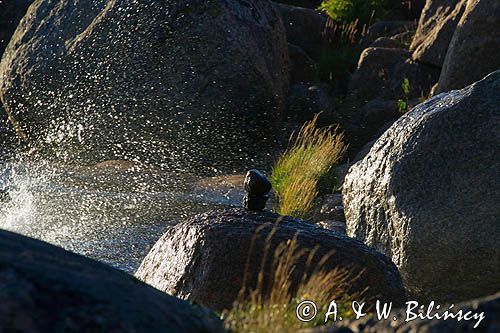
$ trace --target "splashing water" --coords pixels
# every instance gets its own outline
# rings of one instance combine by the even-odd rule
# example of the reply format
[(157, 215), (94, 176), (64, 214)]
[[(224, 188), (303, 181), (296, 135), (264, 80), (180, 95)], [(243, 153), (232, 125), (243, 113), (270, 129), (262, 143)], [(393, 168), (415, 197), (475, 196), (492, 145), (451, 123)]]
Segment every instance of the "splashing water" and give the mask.
[[(19, 152), (11, 159), (3, 162), (0, 152), (0, 227), (48, 242), (102, 261), (132, 273), (149, 249), (168, 227), (189, 216), (220, 204), (233, 205), (241, 199), (212, 196), (214, 203), (195, 200), (190, 187), (201, 179), (191, 172), (216, 173), (222, 169), (228, 173), (266, 165), (271, 155), (266, 150), (274, 144), (288, 83), (288, 69), (277, 43), (286, 51), (285, 31), (267, 25), (266, 16), (275, 21), (273, 11), (265, 6), (250, 10), (245, 4), (216, 2), (190, 9), (183, 2), (94, 0), (75, 4), (50, 2), (34, 4), (2, 60), (2, 103), (18, 133), (33, 152)], [(145, 164), (127, 162), (101, 163), (92, 167), (83, 166), (112, 159), (139, 161)], [(240, 19), (241, 14), (246, 17), (242, 26), (234, 25), (232, 17)], [(248, 37), (248, 31), (257, 31), (255, 39)], [(206, 7), (215, 15), (206, 15)], [(256, 49), (256, 40), (262, 50)]]
[(190, 186), (198, 177), (187, 174), (173, 174), (125, 162), (104, 163), (93, 167), (70, 167), (60, 166), (41, 160), (34, 162), (20, 158), (0, 164), (0, 191), (4, 193), (0, 203), (0, 228), (34, 237), (104, 262), (123, 270), (133, 273), (149, 249), (169, 226), (188, 216), (207, 209), (207, 204), (191, 200), (188, 194)]

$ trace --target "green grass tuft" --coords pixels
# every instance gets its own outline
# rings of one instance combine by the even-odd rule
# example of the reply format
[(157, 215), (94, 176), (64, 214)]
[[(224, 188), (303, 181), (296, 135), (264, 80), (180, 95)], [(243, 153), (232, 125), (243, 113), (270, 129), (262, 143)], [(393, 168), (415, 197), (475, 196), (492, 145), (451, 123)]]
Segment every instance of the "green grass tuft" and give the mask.
[(316, 115), (313, 120), (304, 124), (295, 139), (290, 140), (294, 143), (278, 160), (272, 171), (271, 182), (276, 193), (278, 202), (277, 213), (284, 215), (288, 215), (300, 218), (307, 219), (313, 206), (313, 202), (320, 190), (333, 192), (336, 182), (335, 178), (332, 173), (336, 164), (346, 149), (343, 139), (343, 134), (339, 133), (338, 127), (317, 128), (316, 123), (318, 115)]
[(397, 104), (398, 102), (398, 108), (400, 113), (403, 114), (409, 111), (409, 102), (410, 84), (408, 78), (404, 78), (403, 82), (401, 85), (404, 97), (403, 99), (398, 99)]

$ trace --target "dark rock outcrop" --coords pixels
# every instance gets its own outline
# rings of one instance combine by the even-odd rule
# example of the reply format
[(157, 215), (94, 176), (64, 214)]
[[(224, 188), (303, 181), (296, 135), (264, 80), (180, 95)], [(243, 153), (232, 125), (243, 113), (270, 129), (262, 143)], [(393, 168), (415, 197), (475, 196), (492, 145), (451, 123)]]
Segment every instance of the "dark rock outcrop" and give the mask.
[[(456, 304), (451, 311), (456, 314), (461, 310), (464, 315), (468, 313), (467, 318), (470, 320), (461, 319), (461, 320), (450, 318), (446, 320), (442, 319), (423, 320), (417, 319), (409, 322), (405, 322), (406, 315), (406, 309), (399, 309), (392, 314), (399, 320), (395, 321), (391, 319), (385, 320), (378, 320), (374, 314), (357, 321), (351, 321), (349, 324), (308, 330), (303, 331), (302, 333), (388, 333), (399, 332), (438, 333), (487, 333), (498, 332), (500, 329), (500, 318), (497, 313), (500, 313), (500, 294), (496, 294), (488, 297), (465, 302), (461, 304)], [(440, 313), (450, 308), (442, 305)], [(483, 317), (479, 318), (482, 313)]]
[(395, 39), (388, 37), (378, 37), (370, 46), (370, 47), (375, 48), (388, 48), (401, 49), (405, 47), (403, 46), (401, 42), (396, 39)]
[(257, 276), (261, 269), (263, 258), (267, 252), (268, 265), (265, 265), (263, 272), (265, 287), (271, 274), (269, 266), (273, 253), (279, 244), (297, 237), (298, 249), (318, 249), (311, 265), (307, 265), (305, 257), (299, 262), (290, 278), (292, 285), (296, 285), (302, 278), (303, 274), (316, 266), (319, 260), (326, 255), (336, 252), (326, 260), (325, 269), (347, 269), (353, 272), (362, 272), (360, 278), (353, 282), (351, 291), (360, 291), (368, 287), (366, 299), (377, 297), (401, 304), (406, 300), (397, 270), (387, 257), (365, 246), (359, 242), (325, 229), (319, 228), (307, 222), (267, 212), (259, 213), (249, 213), (240, 208), (202, 214), (169, 229), (161, 238), (146, 257), (136, 273), (138, 278), (161, 290), (184, 299), (188, 299), (217, 310), (230, 308), (236, 299), (242, 287), (255, 288)]
[(190, 304), (160, 292), (138, 281), (134, 277), (97, 262), (61, 249), (43, 242), (5, 231), (0, 231), (0, 292), (1, 296), (0, 313), (0, 331), (5, 332), (169, 332), (187, 333), (224, 332), (221, 322), (207, 310)]
[(384, 11), (383, 16), (385, 19), (389, 19), (393, 20), (397, 19), (404, 20), (414, 20), (419, 18), (426, 1), (424, 0), (386, 0), (382, 2), (384, 6)]
[(357, 100), (361, 102), (366, 102), (382, 94), (385, 98), (389, 93), (390, 85), (390, 81), (394, 80), (394, 71), (395, 67), (405, 62), (409, 57), (409, 52), (403, 49), (385, 48), (370, 48), (364, 50), (360, 57), (357, 69), (350, 78), (349, 83), (349, 91), (357, 96)]
[(289, 65), (290, 71), (290, 85), (308, 83), (313, 83), (318, 81), (318, 77), (316, 64), (304, 50), (297, 46), (289, 43), (288, 46), (290, 61)]
[[(440, 72), (437, 68), (414, 61), (412, 59), (408, 59), (403, 62), (395, 66), (394, 69), (389, 86), (392, 97), (395, 98), (410, 100), (415, 99), (426, 99), (437, 81), (438, 81)], [(402, 84), (405, 79), (407, 79), (409, 84), (408, 90), (408, 94), (405, 94), (402, 88)]]
[(33, 1), (34, 0), (6, 0), (4, 1), (0, 1), (0, 60), (2, 57), (2, 55), (14, 32), (18, 24), (28, 8)]
[(391, 124), (402, 115), (398, 107), (397, 101), (391, 100), (385, 100), (381, 98), (376, 98), (367, 103), (359, 110), (361, 119), (360, 120), (360, 134), (365, 136), (365, 141), (370, 139), (384, 126), (389, 123)]
[(156, 164), (168, 163), (170, 168), (185, 168), (190, 166), (231, 168), (231, 162), (255, 156), (255, 150), (273, 141), (274, 129), (279, 125), (288, 88), (288, 56), (285, 30), (279, 14), (269, 0), (162, 1), (129, 0), (82, 2), (42, 0), (31, 6), (15, 34), (0, 65), (0, 96), (6, 109), (18, 123), (29, 140), (59, 154), (70, 161), (96, 162), (108, 159), (138, 159)]
[(314, 9), (318, 8), (322, 1), (323, 0), (277, 0), (273, 2), (280, 3), (295, 6), (307, 8)]
[[(357, 69), (352, 75), (349, 81), (349, 93), (354, 96), (357, 101), (362, 103), (378, 97), (389, 100), (406, 99), (411, 99), (426, 96), (437, 81), (439, 76), (439, 71), (432, 67), (427, 66), (415, 62), (410, 59), (410, 54), (406, 49), (391, 48), (371, 47), (364, 50), (361, 54)], [(406, 80), (410, 83), (406, 94), (402, 88), (402, 83)]]
[(349, 235), (391, 256), (400, 271), (409, 295), (420, 300), (459, 301), (487, 295), (500, 290), (500, 249), (497, 242), (500, 237), (500, 225), (497, 220), (500, 215), (500, 154), (500, 70), (462, 90), (439, 95), (416, 107), (393, 124), (374, 145), (366, 157), (351, 168), (343, 184), (343, 197)]
[(317, 114), (319, 114), (318, 121), (321, 124), (331, 124), (337, 122), (338, 115), (335, 113), (333, 97), (329, 95), (327, 86), (319, 84), (318, 85), (304, 84), (297, 84), (290, 87), (289, 94), (287, 99), (286, 116), (287, 119), (300, 123), (310, 121)]
[(412, 59), (430, 65), (441, 67), (456, 27), (462, 15), (467, 0), (427, 0), (426, 4), (421, 15), (417, 30), (411, 45), (410, 50), (413, 52)]
[(366, 34), (361, 41), (360, 44), (362, 48), (366, 48), (370, 46), (375, 40), (381, 37), (391, 37), (404, 32), (411, 31), (415, 31), (415, 25), (413, 21), (380, 21), (370, 26)]
[(342, 202), (342, 197), (340, 193), (332, 193), (334, 194), (329, 194), (318, 197), (315, 201), (315, 207), (311, 214), (311, 220), (314, 221), (317, 226), (331, 230), (339, 233), (345, 235), (346, 233), (346, 225), (343, 205)]
[(482, 78), (493, 71), (500, 69), (500, 2), (496, 0), (473, 0), (468, 1), (463, 15), (456, 29), (447, 52), (437, 89), (437, 92), (443, 92), (455, 89), (460, 89)]
[(321, 50), (322, 46), (327, 40), (325, 33), (326, 25), (328, 17), (323, 13), (311, 9), (299, 7), (291, 6), (284, 4), (276, 3), (275, 6), (282, 18), (286, 31), (288, 42), (298, 46), (306, 52), (311, 58), (316, 58)]

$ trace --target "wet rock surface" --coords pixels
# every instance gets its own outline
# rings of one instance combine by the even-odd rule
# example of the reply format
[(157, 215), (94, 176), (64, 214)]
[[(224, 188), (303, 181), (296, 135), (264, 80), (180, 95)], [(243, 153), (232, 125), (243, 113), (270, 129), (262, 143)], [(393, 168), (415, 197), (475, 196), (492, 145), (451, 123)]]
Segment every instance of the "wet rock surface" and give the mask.
[(184, 1), (154, 2), (142, 0), (135, 3), (124, 0), (110, 2), (102, 0), (87, 2), (37, 1), (27, 12), (0, 64), (0, 94), (6, 110), (14, 117), (29, 140), (59, 154), (58, 158), (65, 158), (70, 162), (94, 163), (106, 159), (139, 159), (143, 162), (157, 164), (167, 163), (172, 168), (188, 165), (194, 168), (230, 167), (236, 161), (254, 156), (256, 147), (264, 147), (272, 142), (283, 112), (288, 84), (288, 55), (285, 31), (281, 17), (268, 0), (230, 1)]
[(201, 179), (192, 186), (190, 197), (194, 200), (207, 203), (208, 204), (222, 205), (236, 207), (241, 206), (245, 193), (244, 186), (243, 186), (246, 174), (234, 174), (230, 175), (216, 176)]
[[(312, 265), (308, 266), (305, 261), (300, 261), (291, 277), (292, 285), (296, 285), (302, 278), (302, 274), (312, 267), (323, 257), (332, 251), (336, 252), (327, 260), (325, 269), (344, 268), (356, 272), (362, 271), (360, 278), (353, 283), (352, 290), (359, 291), (368, 286), (367, 298), (376, 297), (393, 301), (396, 305), (404, 302), (405, 296), (398, 272), (388, 258), (356, 241), (325, 229), (316, 227), (308, 222), (267, 212), (253, 213), (240, 208), (220, 211), (214, 211), (199, 215), (168, 230), (156, 244), (147, 256), (136, 273), (136, 277), (161, 290), (184, 299), (188, 299), (217, 310), (230, 308), (244, 285), (250, 288), (254, 287), (265, 254), (271, 255), (280, 243), (297, 237), (299, 249), (312, 249), (317, 246), (318, 250)], [(273, 272), (269, 271), (269, 261), (263, 273), (266, 281)], [(272, 231), (274, 234), (266, 244), (266, 239)], [(246, 283), (243, 283), (246, 271)]]
[(20, 141), (17, 137), (14, 129), (12, 125), (9, 121), (6, 113), (3, 109), (0, 100), (0, 162), (5, 160), (13, 151), (16, 145)]
[(0, 287), (2, 301), (0, 307), (0, 330), (4, 332), (145, 332), (177, 332), (182, 333), (223, 332), (222, 323), (207, 310), (190, 304), (160, 292), (138, 281), (134, 277), (97, 262), (36, 240), (5, 231), (0, 231)]
[(351, 168), (344, 182), (343, 192), (348, 234), (389, 255), (398, 267), (410, 296), (422, 300), (459, 301), (487, 295), (499, 291), (500, 257), (498, 243), (500, 228), (498, 221), (500, 196), (500, 160), (498, 155), (500, 139), (500, 72), (497, 71), (486, 78), (462, 90), (439, 95), (416, 107), (393, 124), (375, 143), (366, 157)]

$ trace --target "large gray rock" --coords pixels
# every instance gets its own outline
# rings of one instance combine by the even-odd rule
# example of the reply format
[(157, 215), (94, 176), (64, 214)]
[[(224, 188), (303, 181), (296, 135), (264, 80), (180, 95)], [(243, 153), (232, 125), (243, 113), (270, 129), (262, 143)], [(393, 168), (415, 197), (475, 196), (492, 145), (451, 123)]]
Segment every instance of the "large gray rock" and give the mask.
[(417, 30), (411, 45), (410, 49), (413, 53), (413, 59), (420, 62), (431, 65), (441, 67), (457, 24), (461, 17), (467, 0), (427, 0), (418, 24)]
[(26, 12), (27, 9), (34, 0), (5, 0), (0, 2), (0, 60), (5, 48), (9, 42), (19, 22)]
[(465, 11), (455, 31), (446, 56), (437, 89), (438, 92), (448, 91), (454, 89), (460, 89), (480, 79), (486, 75), (496, 70), (500, 69), (500, 2), (497, 0), (469, 0), (467, 4)]
[[(445, 319), (431, 319), (406, 321), (407, 314), (405, 308), (395, 310), (392, 314), (398, 319), (394, 322), (391, 318), (387, 320), (380, 320), (373, 314), (356, 321), (352, 321), (346, 324), (342, 324), (334, 327), (326, 327), (302, 331), (301, 333), (397, 333), (407, 332), (424, 333), (487, 333), (498, 332), (500, 328), (500, 318), (497, 313), (500, 313), (500, 293), (486, 297), (458, 304), (452, 308), (451, 312), (455, 314), (461, 310), (464, 315), (468, 313), (470, 314), (460, 320), (452, 318)], [(437, 312), (441, 313), (449, 309), (449, 305), (441, 305), (439, 312), (434, 308), (433, 314)], [(475, 327), (478, 322), (480, 323)]]
[(41, 0), (32, 5), (13, 37), (0, 66), (0, 98), (29, 140), (70, 161), (94, 162), (109, 159), (136, 159), (157, 164), (164, 162), (171, 168), (185, 168), (192, 165), (229, 167), (228, 163), (251, 155), (260, 144), (270, 143), (281, 118), (288, 86), (288, 58), (285, 31), (280, 16), (268, 0), (157, 1), (145, 0), (98, 0), (76, 3), (60, 0)]
[[(155, 245), (145, 259), (136, 273), (137, 278), (167, 293), (219, 310), (230, 308), (244, 286), (250, 288), (255, 286), (266, 251), (269, 256), (263, 272), (264, 280), (263, 285), (267, 286), (271, 273), (270, 262), (273, 254), (278, 245), (297, 236), (298, 248), (304, 250), (319, 247), (311, 265), (306, 264), (306, 257), (299, 261), (290, 279), (293, 289), (302, 278), (304, 273), (313, 269), (322, 257), (335, 251), (326, 262), (324, 269), (347, 269), (355, 274), (362, 271), (360, 278), (352, 283), (350, 292), (358, 292), (368, 287), (366, 299), (379, 298), (402, 304), (405, 299), (405, 294), (396, 268), (387, 257), (352, 239), (303, 221), (267, 212), (253, 213), (237, 208), (221, 211), (215, 211), (199, 215), (168, 230)], [(265, 250), (267, 238), (275, 226), (275, 232), (268, 244), (269, 250)], [(245, 271), (247, 282), (244, 283)]]
[(439, 95), (416, 107), (393, 124), (374, 145), (364, 159), (351, 167), (343, 186), (343, 195), (348, 234), (389, 255), (399, 268), (409, 295), (420, 300), (455, 301), (488, 295), (500, 290), (500, 249), (498, 242), (500, 238), (500, 111), (500, 70), (483, 80), (462, 90)]
[(0, 311), (0, 332), (48, 332), (177, 332), (182, 333), (223, 332), (222, 323), (205, 309), (193, 306), (185, 302), (160, 292), (138, 281), (134, 277), (97, 262), (42, 242), (5, 231), (0, 231), (0, 292), (1, 296)]

